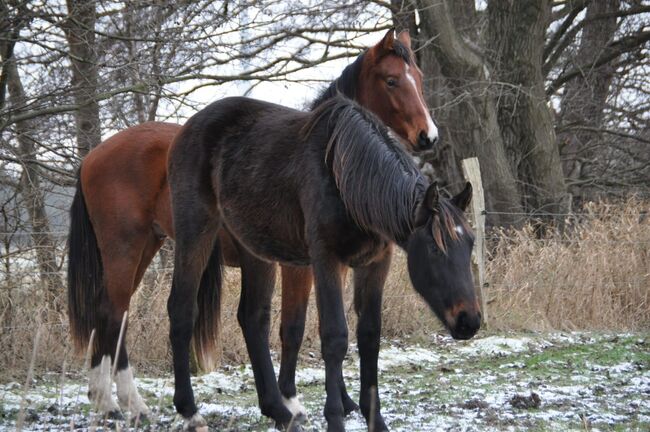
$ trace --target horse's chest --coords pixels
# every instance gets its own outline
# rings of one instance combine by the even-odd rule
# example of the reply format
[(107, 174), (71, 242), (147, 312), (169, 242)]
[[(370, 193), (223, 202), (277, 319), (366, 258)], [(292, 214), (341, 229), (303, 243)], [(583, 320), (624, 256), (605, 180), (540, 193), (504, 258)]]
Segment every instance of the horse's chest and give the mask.
[(335, 223), (321, 227), (320, 232), (320, 237), (342, 262), (351, 267), (359, 267), (367, 265), (376, 260), (376, 258), (383, 255), (390, 242), (377, 234), (365, 232), (361, 230), (352, 222), (348, 219), (340, 219)]

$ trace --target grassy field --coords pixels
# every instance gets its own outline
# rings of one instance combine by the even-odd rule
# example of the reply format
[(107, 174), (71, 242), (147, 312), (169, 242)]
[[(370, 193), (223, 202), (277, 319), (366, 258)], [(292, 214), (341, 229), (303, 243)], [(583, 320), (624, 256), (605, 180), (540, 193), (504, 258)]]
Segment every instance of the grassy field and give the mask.
[[(538, 431), (581, 430), (650, 431), (650, 334), (542, 333), (482, 335), (468, 342), (456, 342), (445, 336), (435, 335), (422, 339), (419, 344), (404, 344), (397, 340), (384, 341), (380, 357), (380, 385), (383, 413), (392, 431), (474, 431), (529, 430)], [(22, 383), (9, 383), (0, 387), (0, 430), (13, 430), (24, 404), (25, 430), (85, 429), (91, 426), (126, 429), (135, 427), (134, 420), (115, 421), (94, 417), (87, 402), (85, 380), (78, 375), (50, 374), (34, 381), (28, 393), (24, 396)], [(274, 425), (259, 413), (252, 374), (249, 366), (231, 367), (194, 378), (194, 386), (202, 412), (213, 430), (248, 431), (266, 431)], [(138, 383), (154, 413), (150, 419), (137, 425), (140, 430), (166, 430), (178, 428), (180, 424), (173, 411), (171, 373), (162, 377), (139, 378)], [(307, 431), (324, 431), (324, 420), (321, 413), (324, 401), (324, 371), (317, 352), (299, 366), (298, 381), (303, 403), (310, 414), (310, 421), (304, 426)], [(345, 363), (345, 378), (353, 398), (358, 396), (358, 361), (354, 345)], [(353, 413), (345, 425), (349, 431), (367, 430), (359, 413)]]

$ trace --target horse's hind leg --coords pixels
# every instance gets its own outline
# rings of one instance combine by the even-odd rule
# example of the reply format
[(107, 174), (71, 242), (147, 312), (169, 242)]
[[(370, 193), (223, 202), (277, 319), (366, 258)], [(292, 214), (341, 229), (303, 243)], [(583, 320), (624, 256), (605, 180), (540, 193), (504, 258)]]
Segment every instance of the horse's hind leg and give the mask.
[[(118, 367), (115, 379), (117, 390), (118, 402), (121, 408), (130, 412), (133, 417), (141, 417), (146, 416), (151, 412), (139, 393), (135, 383), (132, 369), (129, 365), (127, 351), (125, 346), (123, 354), (124, 362), (118, 362)], [(146, 270), (162, 244), (162, 240), (152, 232), (147, 238), (145, 247), (142, 252), (141, 259), (136, 272), (134, 283), (134, 290), (139, 285)]]
[[(113, 366), (118, 371), (124, 371), (121, 375), (115, 377), (116, 381), (123, 381), (130, 371), (128, 367), (128, 358), (126, 348), (126, 327), (119, 348), (117, 347), (124, 315), (128, 309), (131, 297), (137, 285), (135, 280), (136, 274), (146, 243), (147, 235), (128, 236), (127, 233), (113, 235), (109, 242), (99, 238), (104, 270), (105, 289), (100, 300), (98, 327), (96, 331), (96, 348), (91, 360), (91, 370), (89, 374), (89, 396), (99, 411), (106, 413), (114, 413), (119, 412), (119, 406), (113, 401), (111, 393), (112, 381), (111, 377)], [(146, 414), (146, 406), (133, 406), (139, 409), (132, 414)], [(117, 364), (115, 357), (117, 351)]]
[(190, 344), (198, 311), (197, 302), (200, 280), (214, 246), (219, 226), (216, 216), (211, 214), (202, 206), (188, 201), (188, 196), (179, 194), (178, 199), (174, 204), (174, 223), (176, 235), (174, 273), (171, 292), (168, 300), (167, 307), (170, 320), (170, 339), (172, 347), (175, 382), (174, 403), (177, 412), (185, 419), (184, 430), (200, 430), (207, 429), (206, 422), (198, 412), (190, 379)]
[(246, 251), (243, 247), (238, 247), (239, 252), (242, 276), (242, 289), (238, 313), (238, 319), (244, 335), (255, 378), (259, 404), (263, 415), (274, 419), (279, 427), (286, 427), (291, 424), (294, 415), (283, 403), (275, 376), (269, 349), (269, 336), (271, 304), (275, 280), (276, 265), (259, 260)]
[(295, 374), (299, 350), (303, 339), (309, 295), (313, 281), (311, 267), (297, 267), (281, 266), (282, 290), (281, 324), (280, 331), (282, 346), (281, 364), (278, 382), (285, 404), (294, 415), (306, 415), (306, 411), (296, 396)]

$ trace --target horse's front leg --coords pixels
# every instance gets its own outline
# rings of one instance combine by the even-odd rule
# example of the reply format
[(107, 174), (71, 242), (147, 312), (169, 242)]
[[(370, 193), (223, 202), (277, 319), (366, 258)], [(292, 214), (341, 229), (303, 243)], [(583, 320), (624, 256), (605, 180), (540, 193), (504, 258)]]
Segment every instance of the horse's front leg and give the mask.
[(382, 293), (389, 269), (392, 252), (391, 248), (387, 248), (383, 256), (378, 260), (364, 267), (354, 269), (354, 294), (355, 310), (359, 318), (357, 328), (357, 340), (360, 358), (360, 373), (361, 377), (360, 396), (360, 407), (371, 432), (388, 430), (380, 411), (380, 402), (378, 388), (377, 367), (380, 342)]
[(322, 355), (325, 363), (326, 381), (326, 401), (324, 411), (324, 415), (328, 423), (327, 431), (344, 431), (344, 407), (342, 395), (344, 390), (342, 375), (342, 363), (348, 349), (348, 332), (342, 296), (342, 282), (341, 277), (343, 265), (339, 260), (331, 256), (320, 256), (316, 255), (313, 259), (313, 268), (316, 285), (316, 291), (319, 314), (321, 345)]
[[(302, 415), (307, 416), (307, 412), (297, 397), (295, 375), (299, 351), (303, 340), (309, 296), (313, 282), (313, 275), (311, 267), (295, 267), (281, 265), (282, 285), (282, 299), (280, 335), (282, 344), (281, 364), (278, 382), (285, 403), (294, 415)], [(350, 397), (343, 382), (341, 390), (345, 416), (360, 408)], [(347, 268), (344, 268), (341, 279), (345, 280)]]

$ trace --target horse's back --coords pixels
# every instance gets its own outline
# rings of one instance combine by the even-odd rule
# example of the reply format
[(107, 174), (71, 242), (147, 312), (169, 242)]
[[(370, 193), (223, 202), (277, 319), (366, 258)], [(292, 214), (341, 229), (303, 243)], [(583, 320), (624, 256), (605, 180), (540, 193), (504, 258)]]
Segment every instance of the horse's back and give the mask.
[(110, 137), (90, 152), (84, 160), (81, 169), (81, 181), (90, 216), (97, 228), (109, 231), (143, 229), (150, 225), (155, 218), (165, 233), (171, 236), (171, 219), (167, 178), (167, 154), (173, 138), (180, 129), (179, 125), (157, 122), (148, 122), (129, 128)]

